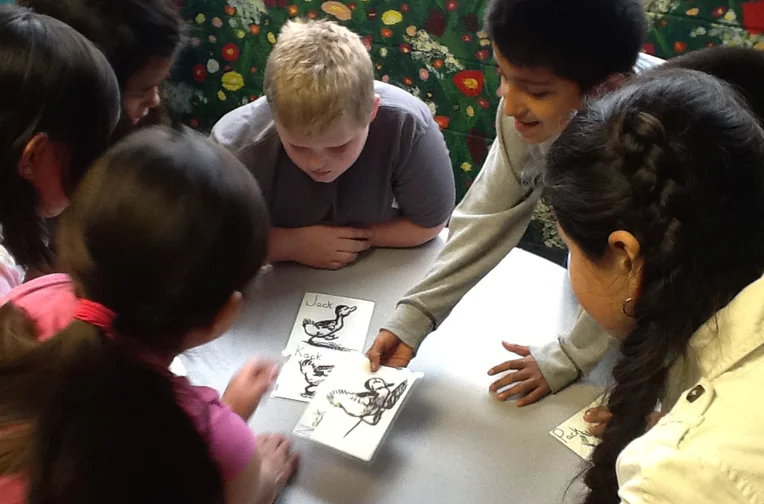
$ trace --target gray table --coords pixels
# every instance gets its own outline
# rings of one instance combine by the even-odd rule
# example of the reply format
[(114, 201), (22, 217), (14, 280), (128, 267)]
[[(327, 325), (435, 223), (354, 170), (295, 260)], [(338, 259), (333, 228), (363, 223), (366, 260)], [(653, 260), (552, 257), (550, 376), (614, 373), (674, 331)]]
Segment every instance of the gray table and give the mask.
[[(565, 269), (517, 249), (463, 299), (443, 326), (425, 342), (410, 368), (424, 372), (424, 379), (417, 385), (372, 464), (367, 465), (309, 441), (297, 439), (294, 444), (301, 453), (301, 467), (279, 502), (298, 503), (542, 503), (561, 502), (571, 481), (582, 469), (582, 460), (550, 436), (548, 432), (592, 400), (599, 392), (608, 365), (592, 374), (595, 379), (576, 385), (523, 409), (494, 400), (487, 390), (492, 379), (485, 374), (490, 367), (510, 357), (500, 345), (502, 339), (534, 345), (551, 339), (572, 323), (576, 305), (569, 289)], [(346, 269), (332, 272), (280, 264), (260, 277), (249, 293), (246, 309), (231, 332), (221, 338), (180, 358), (194, 383), (211, 386), (222, 392), (229, 378), (252, 353), (280, 359), (304, 292), (311, 291), (373, 300), (377, 302), (368, 337), (368, 345), (402, 293), (423, 275), (444, 242), (440, 239), (414, 250), (374, 250)], [(249, 423), (258, 432), (291, 432), (306, 404), (268, 397)], [(565, 500), (573, 502), (581, 484), (573, 484)]]

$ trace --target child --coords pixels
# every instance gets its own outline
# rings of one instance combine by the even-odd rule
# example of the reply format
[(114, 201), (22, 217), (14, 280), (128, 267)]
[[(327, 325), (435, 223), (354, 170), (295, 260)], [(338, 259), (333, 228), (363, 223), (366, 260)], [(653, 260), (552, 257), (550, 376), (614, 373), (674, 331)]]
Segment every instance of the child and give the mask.
[(256, 442), (246, 423), (277, 372), (273, 363), (251, 361), (230, 383), (220, 402), (212, 389), (191, 386), (185, 378), (173, 376), (166, 367), (178, 353), (213, 340), (229, 328), (242, 303), (242, 290), (256, 275), (265, 258), (268, 215), (255, 180), (233, 156), (196, 135), (156, 128), (138, 132), (113, 148), (88, 172), (63, 220), (58, 244), (61, 269), (70, 275), (45, 275), (12, 291), (0, 311), (0, 384), (0, 476), (0, 503), (27, 495), (31, 502), (123, 503), (148, 502), (272, 502), (294, 469), (296, 460), (284, 436), (260, 436)]
[[(575, 296), (595, 321), (620, 340), (623, 356), (612, 371), (615, 385), (606, 402), (612, 415), (584, 479), (590, 490), (585, 503), (615, 502), (728, 503), (755, 502), (764, 492), (764, 439), (759, 433), (764, 417), (764, 406), (756, 399), (764, 376), (764, 276), (764, 221), (758, 218), (764, 211), (764, 132), (755, 118), (727, 86), (702, 72), (665, 70), (638, 79), (578, 114), (549, 151), (545, 179), (545, 197), (557, 215), (560, 232), (571, 252), (570, 277)], [(659, 400), (667, 414), (646, 433), (646, 418)]]
[[(759, 119), (760, 124), (764, 124), (764, 95), (761, 84), (764, 80), (764, 53), (751, 49), (728, 47), (716, 47), (695, 51), (675, 58), (665, 63), (657, 72), (670, 68), (699, 70), (723, 80), (747, 100), (755, 117)], [(601, 436), (611, 415), (606, 406), (589, 409), (583, 418), (592, 424), (589, 429), (593, 434)], [(602, 355), (591, 354), (591, 362), (597, 362)], [(653, 420), (657, 419), (661, 414), (657, 413), (651, 415)]]
[(0, 234), (0, 295), (22, 282), (29, 269), (32, 276), (51, 267), (52, 253), (49, 247), (45, 219), (58, 215), (68, 205), (68, 197), (87, 168), (106, 148), (119, 116), (119, 93), (117, 83), (109, 64), (97, 49), (76, 31), (61, 22), (12, 5), (0, 5)]
[[(537, 167), (544, 153), (585, 98), (602, 94), (619, 85), (632, 71), (645, 35), (645, 15), (640, 0), (492, 0), (486, 10), (485, 25), (493, 41), (494, 54), (503, 81), (498, 92), (502, 99), (496, 121), (497, 138), (479, 175), (451, 219), (448, 241), (425, 278), (402, 299), (367, 353), (375, 370), (381, 363), (393, 366), (406, 366), (423, 339), (443, 321), (462, 296), (499, 263), (516, 245), (525, 231), (541, 194), (537, 181), (542, 174)], [(492, 384), (490, 389), (501, 401), (520, 393), (519, 406), (530, 404), (551, 391), (559, 390), (588, 370), (583, 364), (590, 354), (601, 355), (614, 342), (584, 314), (577, 322), (569, 336), (540, 348), (529, 348), (503, 343), (506, 349), (524, 357), (491, 368), (490, 375), (514, 370)]]
[(87, 37), (103, 51), (115, 71), (121, 89), (125, 124), (120, 125), (120, 131), (135, 125), (160, 104), (159, 86), (169, 72), (181, 44), (183, 23), (178, 12), (176, 3), (172, 0), (17, 0), (21, 4), (32, 8), (37, 12), (54, 17), (70, 25)]
[(360, 252), (371, 247), (412, 247), (434, 238), (442, 230), (454, 206), (455, 190), (452, 168), (445, 142), (426, 105), (399, 88), (373, 80), (372, 61), (358, 36), (347, 29), (325, 20), (302, 23), (290, 22), (284, 26), (268, 60), (264, 78), (265, 96), (226, 115), (213, 127), (212, 138), (235, 153), (254, 174), (263, 189), (272, 217), (268, 256), (270, 261), (293, 261), (319, 268), (338, 269), (355, 260)]

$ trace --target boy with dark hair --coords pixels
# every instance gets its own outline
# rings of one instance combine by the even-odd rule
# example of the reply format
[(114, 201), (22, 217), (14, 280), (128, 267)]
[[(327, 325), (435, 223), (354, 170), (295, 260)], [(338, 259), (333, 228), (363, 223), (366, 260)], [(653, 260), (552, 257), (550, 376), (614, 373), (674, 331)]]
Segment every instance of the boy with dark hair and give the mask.
[[(381, 364), (402, 366), (408, 363), (425, 337), (439, 325), (463, 296), (513, 249), (526, 230), (541, 193), (539, 163), (546, 151), (584, 100), (615, 88), (632, 73), (654, 65), (657, 59), (643, 56), (637, 61), (645, 35), (645, 15), (640, 0), (491, 0), (485, 14), (486, 29), (493, 41), (494, 55), (502, 78), (499, 93), (502, 98), (496, 121), (497, 136), (479, 176), (451, 218), (449, 240), (424, 279), (405, 295), (367, 353), (375, 370)], [(531, 404), (551, 391), (559, 390), (589, 370), (597, 360), (615, 342), (583, 312), (570, 334), (540, 348), (531, 348), (504, 343), (506, 349), (523, 357), (496, 366), (488, 372), (493, 375), (513, 370), (493, 383), (491, 389), (501, 401), (518, 394), (526, 396), (517, 401), (518, 406)]]

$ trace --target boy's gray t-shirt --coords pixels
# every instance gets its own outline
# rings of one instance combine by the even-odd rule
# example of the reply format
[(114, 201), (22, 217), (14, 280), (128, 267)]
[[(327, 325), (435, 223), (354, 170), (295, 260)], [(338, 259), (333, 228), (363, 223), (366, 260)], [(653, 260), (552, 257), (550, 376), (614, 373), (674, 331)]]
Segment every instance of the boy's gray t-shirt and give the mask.
[(321, 224), (364, 226), (386, 222), (401, 215), (421, 227), (435, 227), (447, 221), (455, 205), (455, 189), (453, 172), (445, 141), (427, 106), (404, 90), (381, 82), (375, 82), (375, 92), (381, 98), (378, 113), (370, 125), (368, 139), (357, 161), (344, 173), (331, 183), (316, 182), (296, 166), (288, 156), (277, 133), (268, 102), (264, 97), (228, 113), (212, 129), (212, 138), (235, 154), (255, 176), (268, 202), (272, 226), (293, 228)]

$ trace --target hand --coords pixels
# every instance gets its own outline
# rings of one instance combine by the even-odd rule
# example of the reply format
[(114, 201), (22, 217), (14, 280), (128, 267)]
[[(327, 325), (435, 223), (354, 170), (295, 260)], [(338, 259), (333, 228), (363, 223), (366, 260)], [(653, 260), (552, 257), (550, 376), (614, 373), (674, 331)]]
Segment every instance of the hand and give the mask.
[(280, 491), (284, 487), (298, 465), (298, 455), (290, 450), (291, 443), (285, 436), (278, 434), (263, 434), (256, 437), (256, 446), (261, 458), (260, 475), (258, 481), (258, 494), (255, 500), (258, 504), (272, 504), (276, 499)]
[(228, 405), (232, 411), (247, 421), (255, 411), (264, 395), (270, 388), (275, 381), (280, 367), (275, 362), (254, 358), (248, 361), (230, 381), (222, 397), (221, 402)]
[[(607, 424), (612, 417), (612, 415), (606, 405), (603, 405), (587, 410), (584, 415), (584, 420), (592, 425), (587, 429), (591, 434), (597, 437), (601, 438), (603, 434)], [(654, 426), (662, 416), (662, 412), (654, 411), (648, 415), (647, 420), (646, 430), (648, 430)]]
[(392, 333), (386, 330), (381, 330), (373, 343), (366, 353), (367, 357), (370, 361), (372, 373), (377, 371), (381, 365), (393, 367), (406, 367), (413, 357), (413, 349), (404, 343)]
[[(516, 406), (521, 407), (534, 403), (551, 392), (550, 387), (542, 374), (536, 361), (530, 354), (528, 347), (503, 342), (502, 344), (506, 350), (522, 357), (523, 358), (507, 361), (490, 369), (487, 374), (491, 376), (511, 370), (515, 370), (495, 381), (488, 390), (495, 393), (498, 400), (502, 400), (520, 394), (524, 395), (516, 401)], [(499, 390), (514, 383), (515, 385), (499, 393)]]
[(291, 259), (299, 263), (317, 268), (328, 269), (339, 269), (356, 260), (359, 253), (370, 248), (373, 231), (348, 227), (337, 227), (321, 225), (315, 225), (291, 230)]

